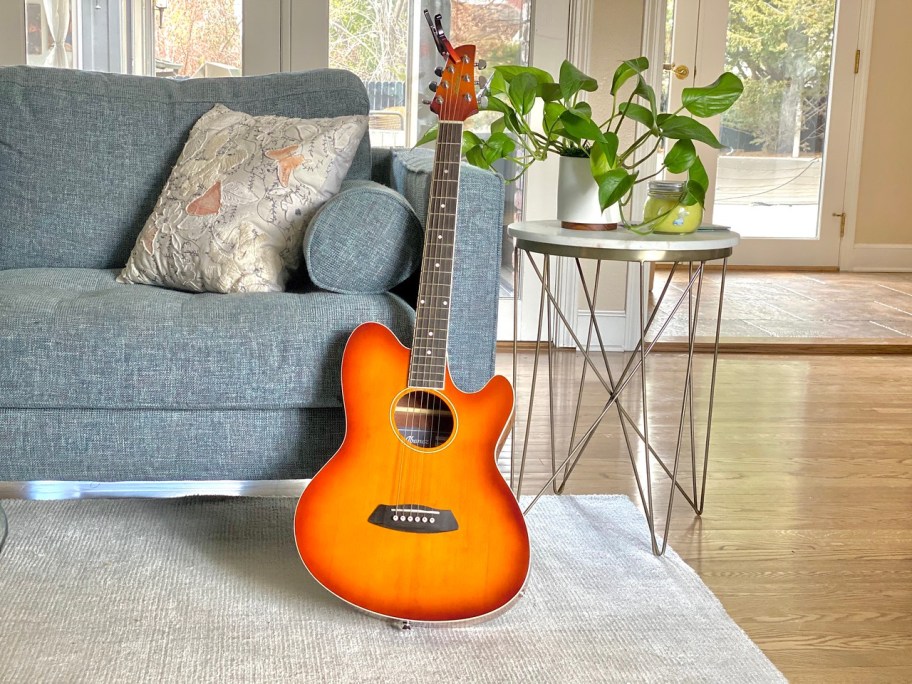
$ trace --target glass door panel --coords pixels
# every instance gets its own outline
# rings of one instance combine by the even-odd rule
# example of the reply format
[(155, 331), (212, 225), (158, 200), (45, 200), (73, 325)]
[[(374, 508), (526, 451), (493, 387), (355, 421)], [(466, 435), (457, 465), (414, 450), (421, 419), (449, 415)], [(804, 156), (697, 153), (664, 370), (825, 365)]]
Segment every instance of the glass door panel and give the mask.
[(726, 69), (735, 72), (745, 84), (744, 93), (732, 109), (706, 122), (727, 147), (720, 153), (701, 145), (700, 152), (710, 179), (704, 220), (734, 228), (743, 238), (731, 261), (736, 265), (834, 267), (838, 265), (855, 79), (853, 65), (859, 35), (860, 3), (831, 0), (731, 0), (709, 3), (698, 0), (674, 0), (672, 59), (691, 68), (687, 80), (669, 79), (671, 109), (679, 105), (682, 87), (704, 84)]
[(836, 0), (803, 0), (799, 2), (761, 3), (731, 0), (726, 39), (725, 67), (744, 81), (744, 93), (736, 105), (722, 115), (720, 138), (730, 150), (719, 157), (712, 219), (717, 223), (735, 226), (743, 237), (770, 238), (816, 238), (818, 234), (822, 177), (836, 13)]

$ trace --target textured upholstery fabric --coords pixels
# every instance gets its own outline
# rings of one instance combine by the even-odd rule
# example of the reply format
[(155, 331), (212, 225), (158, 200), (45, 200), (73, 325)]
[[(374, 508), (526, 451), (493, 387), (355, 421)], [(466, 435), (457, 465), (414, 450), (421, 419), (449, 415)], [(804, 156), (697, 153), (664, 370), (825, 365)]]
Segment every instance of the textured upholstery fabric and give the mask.
[(423, 236), (421, 224), (410, 204), (398, 193), (384, 186), (368, 181), (348, 181), (342, 192), (325, 203), (307, 227), (303, 247), (305, 264), (312, 282), (322, 289), (342, 293), (378, 293), (388, 291), (408, 278), (420, 265)]
[(290, 271), (299, 268), (304, 229), (322, 204), (338, 192), (367, 128), (367, 116), (309, 119), (269, 116), (253, 117), (217, 104), (194, 125), (188, 140), (144, 228), (118, 281), (169, 287), (196, 292), (284, 292)]
[[(363, 85), (351, 74), (331, 70), (235, 79), (180, 81), (10, 66), (0, 73), (0, 480), (61, 479), (114, 480), (171, 479), (234, 479), (311, 476), (336, 448), (343, 432), (339, 380), (340, 360), (346, 337), (359, 323), (373, 319), (389, 325), (404, 344), (410, 344), (414, 311), (392, 294), (344, 295), (321, 291), (232, 295), (193, 294), (114, 283), (114, 271), (124, 264), (196, 120), (216, 103), (251, 114), (309, 118), (367, 114), (368, 102)], [(452, 378), (464, 390), (479, 389), (493, 373), (504, 187), (494, 174), (463, 166), (449, 353)], [(431, 153), (371, 150), (365, 135), (347, 178), (379, 181), (405, 196), (422, 222), (426, 214)], [(411, 292), (414, 275), (396, 291)]]
[(343, 409), (225, 410), (178, 410), (0, 409), (0, 481), (41, 480), (69, 480), (102, 481), (311, 478), (339, 446), (345, 432)]
[[(465, 391), (474, 391), (481, 388), (493, 374), (500, 275), (504, 194), (503, 181), (495, 174), (464, 163), (461, 168), (454, 260), (454, 276), (448, 352), (448, 360), (455, 383)], [(409, 201), (423, 223), (426, 219), (434, 152), (425, 149), (395, 150), (392, 155), (391, 186)]]
[[(19, 66), (0, 68), (0, 227), (0, 269), (35, 267), (119, 268), (125, 264), (144, 222), (148, 218), (194, 123), (217, 103), (256, 116), (269, 114), (289, 117), (310, 118), (368, 114), (369, 103), (363, 83), (349, 71), (329, 70), (228, 79), (193, 79), (184, 81)], [(371, 159), (368, 136), (363, 138), (348, 178), (369, 179), (371, 174)]]
[(263, 409), (340, 406), (340, 364), (344, 344), (353, 329), (364, 321), (378, 321), (390, 327), (404, 343), (410, 343), (413, 311), (396, 295), (341, 295), (323, 292), (219, 295), (187, 293), (146, 286), (116, 284), (115, 271), (74, 269), (23, 269), (0, 271), (0, 408), (111, 408)]

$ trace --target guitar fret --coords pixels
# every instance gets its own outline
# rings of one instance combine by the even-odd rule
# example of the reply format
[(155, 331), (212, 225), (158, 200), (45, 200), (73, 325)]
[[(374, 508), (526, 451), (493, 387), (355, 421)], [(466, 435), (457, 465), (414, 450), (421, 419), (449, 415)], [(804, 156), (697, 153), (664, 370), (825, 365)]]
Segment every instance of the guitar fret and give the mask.
[(455, 239), (455, 228), (458, 202), (463, 123), (440, 121), (439, 132), (431, 177), (422, 264), (409, 375), (409, 385), (441, 387), (445, 376), (446, 356), (450, 315), (449, 301), (452, 285)]

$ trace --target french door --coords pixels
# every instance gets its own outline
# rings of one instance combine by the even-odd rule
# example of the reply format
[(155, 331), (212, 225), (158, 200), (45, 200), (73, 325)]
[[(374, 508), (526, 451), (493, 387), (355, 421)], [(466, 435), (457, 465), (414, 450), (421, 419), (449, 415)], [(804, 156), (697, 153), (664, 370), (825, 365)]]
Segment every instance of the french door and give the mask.
[(709, 124), (727, 148), (721, 151), (700, 149), (710, 180), (704, 220), (729, 226), (744, 237), (731, 262), (738, 265), (838, 267), (844, 216), (844, 202), (861, 8), (861, 0), (667, 0), (666, 53), (663, 91), (672, 109), (679, 107), (682, 88), (706, 84), (726, 69), (735, 73), (745, 82), (745, 92), (733, 108)]

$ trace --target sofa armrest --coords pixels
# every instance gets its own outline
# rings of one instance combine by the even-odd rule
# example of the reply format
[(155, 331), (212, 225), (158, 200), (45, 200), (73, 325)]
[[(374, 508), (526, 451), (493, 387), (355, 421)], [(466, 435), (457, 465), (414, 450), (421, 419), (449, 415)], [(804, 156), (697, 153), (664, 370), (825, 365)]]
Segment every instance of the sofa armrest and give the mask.
[[(494, 173), (463, 164), (461, 168), (454, 265), (453, 297), (448, 344), (448, 357), (451, 373), (457, 385), (465, 391), (474, 391), (481, 388), (493, 374), (496, 339), (504, 207), (504, 181)], [(425, 149), (402, 149), (398, 150), (374, 150), (374, 179), (378, 182), (386, 182), (407, 199), (424, 227), (427, 214), (433, 158), (433, 151)]]

